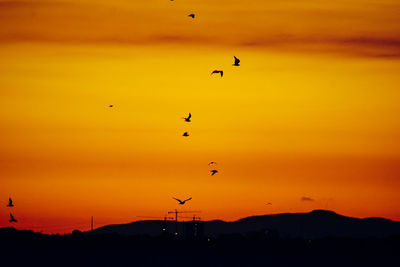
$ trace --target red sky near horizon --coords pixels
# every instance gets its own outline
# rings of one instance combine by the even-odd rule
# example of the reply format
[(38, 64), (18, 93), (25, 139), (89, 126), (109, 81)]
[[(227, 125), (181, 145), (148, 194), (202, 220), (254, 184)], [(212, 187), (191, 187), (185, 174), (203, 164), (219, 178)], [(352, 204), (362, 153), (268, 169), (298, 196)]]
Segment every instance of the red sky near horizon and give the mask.
[[(0, 227), (10, 226), (8, 198), (13, 197), (15, 206), (12, 210), (19, 222), (14, 227), (52, 233), (67, 233), (74, 229), (89, 230), (91, 216), (95, 217), (95, 226), (131, 222), (147, 216), (162, 218), (168, 211), (177, 209), (202, 211), (198, 215), (206, 220), (216, 219), (235, 220), (246, 216), (286, 212), (306, 212), (315, 209), (330, 209), (347, 216), (364, 217), (384, 217), (400, 221), (400, 89), (400, 2), (393, 0), (276, 1), (272, 0), (232, 1), (190, 0), (183, 1), (155, 0), (140, 1), (124, 0), (23, 0), (0, 0), (0, 216)], [(209, 161), (217, 161), (218, 174), (210, 176)], [(181, 207), (172, 198), (194, 198)], [(224, 69), (224, 78), (209, 75), (215, 69)], [(241, 67), (233, 67), (233, 55), (241, 59)], [(182, 120), (190, 111), (193, 115), (191, 124)], [(186, 130), (190, 137), (181, 137)], [(187, 16), (196, 13), (195, 20)]]

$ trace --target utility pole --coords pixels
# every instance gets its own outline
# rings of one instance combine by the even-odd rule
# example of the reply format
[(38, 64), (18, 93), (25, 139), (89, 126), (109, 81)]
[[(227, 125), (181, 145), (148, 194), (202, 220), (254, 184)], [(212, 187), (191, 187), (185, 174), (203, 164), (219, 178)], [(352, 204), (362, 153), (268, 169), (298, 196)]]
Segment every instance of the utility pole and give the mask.
[(175, 235), (178, 235), (178, 212), (176, 208), (175, 211)]
[(178, 212), (176, 208), (175, 211), (169, 211), (168, 214), (175, 214), (175, 235), (178, 235), (178, 213), (182, 213), (183, 212)]

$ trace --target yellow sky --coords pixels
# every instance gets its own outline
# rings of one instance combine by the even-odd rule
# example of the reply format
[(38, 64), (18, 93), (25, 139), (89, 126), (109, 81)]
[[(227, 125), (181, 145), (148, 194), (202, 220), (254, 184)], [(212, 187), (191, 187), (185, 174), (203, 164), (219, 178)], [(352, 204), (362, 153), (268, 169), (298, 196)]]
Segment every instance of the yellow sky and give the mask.
[[(0, 1), (0, 48), (0, 195), (5, 203), (10, 195), (16, 201), (15, 214), (20, 220), (19, 226), (49, 232), (65, 232), (75, 228), (88, 229), (90, 216), (94, 215), (98, 225), (133, 221), (144, 215), (161, 216), (178, 206), (171, 197), (193, 196), (186, 209), (201, 210), (203, 219), (235, 219), (250, 215), (325, 208), (353, 216), (382, 216), (400, 220), (399, 202), (400, 100), (399, 84), (400, 54), (398, 3), (394, 1), (279, 1), (160, 1), (68, 1)], [(4, 204), (0, 208), (0, 226), (7, 226), (8, 212)], [(210, 178), (208, 161), (217, 161), (220, 173)], [(224, 78), (209, 75), (213, 69), (224, 69)], [(192, 123), (185, 123), (181, 118), (189, 112), (193, 114)], [(234, 54), (242, 60), (240, 67), (232, 67)], [(299, 201), (304, 195), (315, 200), (310, 202)], [(186, 16), (193, 11), (197, 16), (194, 21)], [(181, 136), (184, 131), (191, 133), (187, 139)]]

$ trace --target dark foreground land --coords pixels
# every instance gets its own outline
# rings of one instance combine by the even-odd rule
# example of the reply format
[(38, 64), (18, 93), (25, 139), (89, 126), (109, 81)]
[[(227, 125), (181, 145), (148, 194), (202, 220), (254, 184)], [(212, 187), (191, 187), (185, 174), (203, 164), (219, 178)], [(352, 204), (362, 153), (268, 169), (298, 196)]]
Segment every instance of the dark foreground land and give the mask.
[(400, 236), (396, 235), (380, 238), (321, 238), (312, 240), (300, 238), (285, 238), (255, 235), (229, 234), (221, 235), (213, 239), (203, 238), (196, 240), (184, 240), (168, 234), (153, 237), (149, 236), (125, 236), (116, 234), (90, 235), (77, 231), (69, 235), (45, 235), (28, 231), (19, 231), (12, 228), (2, 228), (0, 232), (0, 253), (1, 259), (0, 266), (399, 266), (400, 258)]

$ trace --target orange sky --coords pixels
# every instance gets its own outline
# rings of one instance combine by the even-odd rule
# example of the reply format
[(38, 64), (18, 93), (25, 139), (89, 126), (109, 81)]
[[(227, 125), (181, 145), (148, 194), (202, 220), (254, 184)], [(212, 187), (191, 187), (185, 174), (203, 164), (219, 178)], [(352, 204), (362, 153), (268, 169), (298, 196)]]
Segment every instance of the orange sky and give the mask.
[[(330, 209), (346, 215), (362, 217), (379, 216), (400, 220), (398, 204), (400, 200), (400, 92), (398, 88), (400, 81), (400, 2), (387, 0), (375, 1), (350, 0), (330, 1), (235, 1), (122, 0), (0, 1), (0, 161), (0, 226), (9, 226), (7, 200), (10, 195), (17, 204), (13, 211), (19, 222), (16, 227), (54, 233), (65, 233), (74, 229), (89, 230), (91, 214), (95, 217), (95, 226), (139, 220), (139, 216), (164, 216), (167, 211), (179, 208), (171, 197), (192, 197), (185, 210), (201, 210), (201, 218), (233, 220), (248, 215), (308, 211), (318, 208)], [(220, 173), (210, 178), (208, 161), (217, 161)], [(224, 78), (209, 75), (213, 69), (224, 69)], [(181, 118), (189, 112), (193, 114), (192, 123), (185, 123)], [(234, 54), (242, 60), (240, 67), (232, 67)], [(190, 137), (181, 137), (183, 131), (189, 131)], [(315, 201), (300, 201), (303, 196)], [(186, 16), (195, 12), (195, 20)]]

